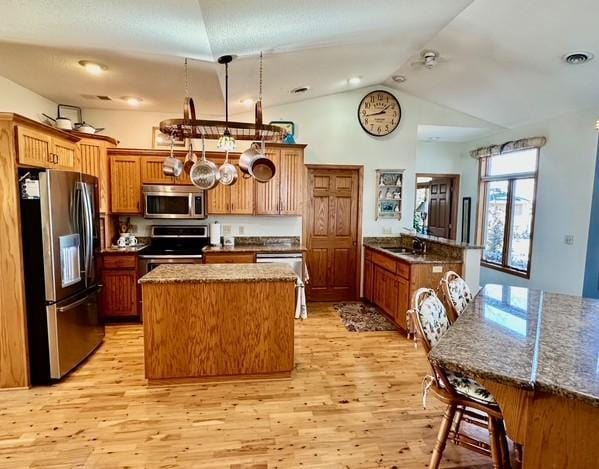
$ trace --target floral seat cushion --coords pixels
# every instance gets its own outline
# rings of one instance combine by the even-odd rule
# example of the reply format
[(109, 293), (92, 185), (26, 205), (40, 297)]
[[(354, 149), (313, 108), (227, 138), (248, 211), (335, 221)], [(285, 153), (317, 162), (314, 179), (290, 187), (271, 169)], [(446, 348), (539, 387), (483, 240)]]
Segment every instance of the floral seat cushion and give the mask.
[(432, 294), (423, 301), (419, 309), (418, 313), (423, 332), (431, 347), (437, 344), (438, 341), (450, 325), (445, 308), (437, 296)]
[(468, 286), (464, 280), (460, 277), (457, 277), (449, 282), (448, 283), (448, 288), (450, 299), (459, 316), (465, 309), (468, 304), (472, 299), (472, 295)]
[(492, 404), (496, 405), (496, 402), (491, 393), (475, 380), (462, 374), (446, 371), (446, 375), (449, 381), (457, 392), (466, 396), (478, 402), (485, 404)]

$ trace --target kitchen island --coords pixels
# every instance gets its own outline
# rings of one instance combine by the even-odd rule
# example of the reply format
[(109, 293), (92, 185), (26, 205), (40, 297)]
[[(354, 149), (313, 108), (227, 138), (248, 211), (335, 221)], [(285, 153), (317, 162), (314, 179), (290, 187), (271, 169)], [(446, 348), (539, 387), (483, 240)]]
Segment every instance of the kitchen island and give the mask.
[(514, 441), (524, 446), (524, 468), (571, 468), (596, 467), (599, 456), (599, 301), (590, 299), (500, 285), (486, 285), (456, 322), (443, 336), (430, 353), (430, 358), (441, 367), (473, 377), (489, 390), (502, 410), (508, 436)]
[(143, 305), (145, 372), (148, 383), (169, 383), (290, 377), (294, 364), (294, 324), (296, 275), (289, 266), (278, 264), (173, 264), (160, 266), (141, 278)]

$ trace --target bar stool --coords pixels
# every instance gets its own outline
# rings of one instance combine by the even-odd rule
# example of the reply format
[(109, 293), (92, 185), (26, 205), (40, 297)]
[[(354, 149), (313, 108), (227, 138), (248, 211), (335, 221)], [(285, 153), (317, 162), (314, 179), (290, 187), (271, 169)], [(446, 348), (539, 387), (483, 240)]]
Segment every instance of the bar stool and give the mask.
[(452, 271), (448, 271), (444, 275), (440, 282), (440, 288), (449, 307), (448, 315), (451, 323), (453, 324), (462, 313), (473, 298), (471, 291), (464, 279), (456, 273)]
[[(463, 374), (448, 371), (428, 360), (431, 372), (424, 381), (423, 405), (430, 390), (435, 397), (447, 406), (438, 434), (436, 442), (428, 468), (434, 469), (438, 468), (448, 439), (458, 445), (491, 457), (494, 469), (510, 468), (509, 453), (501, 411), (492, 395), (481, 385), (473, 379)], [(414, 294), (410, 313), (413, 318), (413, 323), (427, 356), (432, 348), (449, 328), (450, 323), (444, 306), (432, 289), (420, 288)], [(490, 444), (476, 439), (459, 431), (462, 420), (488, 430)]]

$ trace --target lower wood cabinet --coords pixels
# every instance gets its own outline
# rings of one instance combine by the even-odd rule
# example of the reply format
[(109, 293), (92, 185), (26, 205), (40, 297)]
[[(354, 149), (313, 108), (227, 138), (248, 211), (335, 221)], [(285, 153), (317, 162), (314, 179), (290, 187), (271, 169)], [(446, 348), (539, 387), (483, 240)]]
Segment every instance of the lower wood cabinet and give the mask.
[(139, 294), (137, 260), (136, 255), (106, 253), (102, 255), (101, 269), (101, 276), (103, 288), (101, 293), (102, 301), (102, 315), (105, 321), (120, 318), (138, 318), (140, 310), (139, 303), (140, 298)]
[(406, 314), (409, 309), (413, 293), (419, 288), (431, 288), (436, 289), (444, 273), (451, 269), (461, 275), (462, 269), (462, 264), (458, 262), (454, 263), (434, 264), (411, 264), (403, 261), (392, 255), (385, 254), (366, 247), (364, 257), (364, 275), (363, 294), (364, 298), (379, 307), (394, 323), (406, 332), (407, 326), (407, 319)]
[(256, 252), (205, 252), (203, 255), (203, 262), (206, 264), (218, 264), (241, 263), (252, 263), (256, 262)]

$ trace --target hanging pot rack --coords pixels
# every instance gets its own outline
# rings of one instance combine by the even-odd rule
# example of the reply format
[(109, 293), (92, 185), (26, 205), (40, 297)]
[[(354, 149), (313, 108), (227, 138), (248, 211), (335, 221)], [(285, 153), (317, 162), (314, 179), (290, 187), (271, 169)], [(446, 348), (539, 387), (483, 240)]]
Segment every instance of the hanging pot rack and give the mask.
[[(183, 119), (170, 119), (161, 121), (159, 126), (162, 133), (179, 139), (192, 138), (219, 139), (227, 129), (235, 140), (282, 141), (287, 135), (287, 131), (281, 127), (273, 125), (264, 124), (262, 116), (262, 84), (260, 80), (260, 97), (255, 106), (255, 123), (245, 122), (197, 119), (193, 99), (188, 95), (185, 99)], [(219, 63), (228, 63), (234, 58), (230, 56), (224, 56), (219, 59)]]

